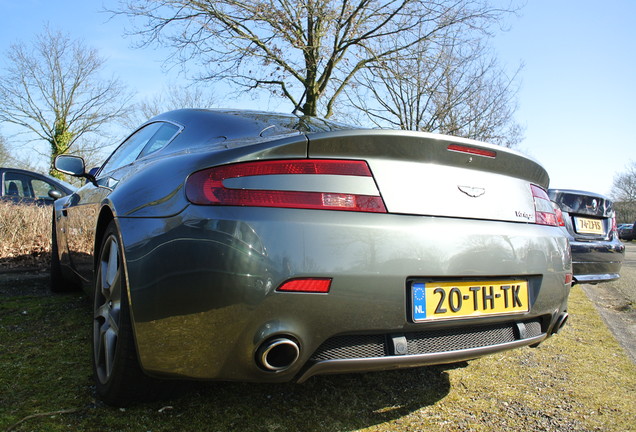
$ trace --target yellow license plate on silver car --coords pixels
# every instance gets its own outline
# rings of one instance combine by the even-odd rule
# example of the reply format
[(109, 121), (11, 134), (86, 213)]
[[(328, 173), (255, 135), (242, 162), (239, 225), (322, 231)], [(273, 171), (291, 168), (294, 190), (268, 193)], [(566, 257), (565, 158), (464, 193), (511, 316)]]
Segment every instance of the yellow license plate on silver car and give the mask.
[(529, 303), (528, 282), (524, 280), (497, 280), (499, 281), (437, 282), (415, 282), (411, 286), (412, 319), (416, 322), (464, 318), (494, 315), (519, 314), (529, 311)]
[(574, 218), (576, 230), (578, 233), (595, 234), (604, 234), (603, 224), (602, 220), (576, 217)]

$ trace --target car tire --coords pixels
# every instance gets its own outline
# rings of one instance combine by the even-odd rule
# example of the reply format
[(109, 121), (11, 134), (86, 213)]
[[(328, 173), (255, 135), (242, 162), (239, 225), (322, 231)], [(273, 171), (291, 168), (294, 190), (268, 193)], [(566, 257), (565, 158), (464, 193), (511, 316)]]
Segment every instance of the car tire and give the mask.
[(153, 391), (159, 383), (144, 374), (139, 364), (131, 321), (125, 270), (121, 243), (115, 223), (111, 221), (106, 230), (100, 246), (96, 270), (93, 315), (93, 371), (98, 396), (109, 405), (124, 407), (136, 402), (150, 399), (157, 394)]

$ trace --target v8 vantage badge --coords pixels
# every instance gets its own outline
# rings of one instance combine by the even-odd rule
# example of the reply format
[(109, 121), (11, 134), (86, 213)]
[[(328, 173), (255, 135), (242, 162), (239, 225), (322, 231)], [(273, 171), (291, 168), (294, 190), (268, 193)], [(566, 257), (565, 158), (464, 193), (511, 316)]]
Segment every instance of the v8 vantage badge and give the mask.
[(427, 282), (423, 283), (413, 283), (411, 289), (412, 321), (417, 322), (435, 320), (477, 317), (487, 315), (503, 315), (524, 313), (529, 311), (529, 304), (528, 283), (524, 280), (500, 280), (496, 281)]

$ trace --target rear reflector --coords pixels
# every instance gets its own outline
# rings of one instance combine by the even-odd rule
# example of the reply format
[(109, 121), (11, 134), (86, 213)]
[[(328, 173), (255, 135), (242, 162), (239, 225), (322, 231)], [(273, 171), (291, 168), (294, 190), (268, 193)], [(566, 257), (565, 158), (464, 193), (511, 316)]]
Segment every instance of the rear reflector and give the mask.
[(535, 219), (537, 224), (543, 225), (558, 226), (559, 222), (553, 205), (545, 190), (538, 186), (531, 184), (531, 189), (535, 207)]
[(491, 150), (475, 147), (456, 144), (451, 144), (446, 148), (450, 151), (464, 153), (492, 158), (495, 158), (497, 154), (496, 152)]
[(294, 175), (352, 176), (369, 177), (369, 181), (373, 182), (371, 173), (365, 161), (347, 160), (325, 160), (302, 159), (298, 160), (273, 160), (239, 163), (215, 167), (193, 173), (186, 181), (186, 196), (193, 204), (210, 205), (242, 206), (340, 210), (364, 212), (374, 212), (387, 213), (381, 195), (365, 195), (339, 192), (331, 190), (319, 191), (254, 189), (250, 188), (229, 188), (224, 184), (224, 180), (245, 177), (254, 177), (274, 175), (289, 175), (289, 180), (287, 186), (294, 183)]
[(332, 278), (308, 278), (306, 279), (295, 279), (287, 281), (278, 287), (276, 291), (283, 292), (292, 292), (315, 293), (329, 293)]

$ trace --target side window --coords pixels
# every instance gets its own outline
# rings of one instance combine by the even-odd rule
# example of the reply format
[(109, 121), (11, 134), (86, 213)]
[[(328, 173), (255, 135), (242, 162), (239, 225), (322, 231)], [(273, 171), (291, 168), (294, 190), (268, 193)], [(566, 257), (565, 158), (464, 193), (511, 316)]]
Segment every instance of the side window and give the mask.
[(105, 173), (110, 172), (131, 163), (138, 158), (140, 154), (152, 137), (162, 125), (161, 123), (152, 123), (139, 130), (131, 136), (119, 146), (107, 161), (100, 172)]
[(152, 137), (144, 148), (142, 152), (139, 157), (143, 157), (161, 149), (179, 132), (180, 128), (174, 124), (168, 123), (163, 123), (159, 129)]
[(4, 187), (5, 195), (17, 197), (22, 198), (33, 198), (33, 193), (30, 187), (30, 182), (32, 177), (20, 173), (8, 172), (4, 176), (3, 183), (4, 181)]
[(37, 179), (33, 179), (31, 183), (33, 192), (34, 192), (35, 198), (39, 199), (50, 200), (54, 200), (48, 194), (50, 190), (54, 190), (55, 188), (53, 185), (45, 181)]
[(180, 128), (174, 124), (161, 122), (157, 122), (148, 125), (138, 131), (126, 140), (113, 154), (103, 167), (102, 172), (110, 172), (133, 162), (137, 159), (148, 155), (161, 149), (179, 132)]
[(48, 194), (50, 190), (57, 189), (54, 185), (46, 181), (27, 174), (12, 172), (6, 172), (3, 179), (4, 187), (4, 194), (7, 196), (11, 196), (22, 199), (25, 198), (34, 199), (53, 200)]

